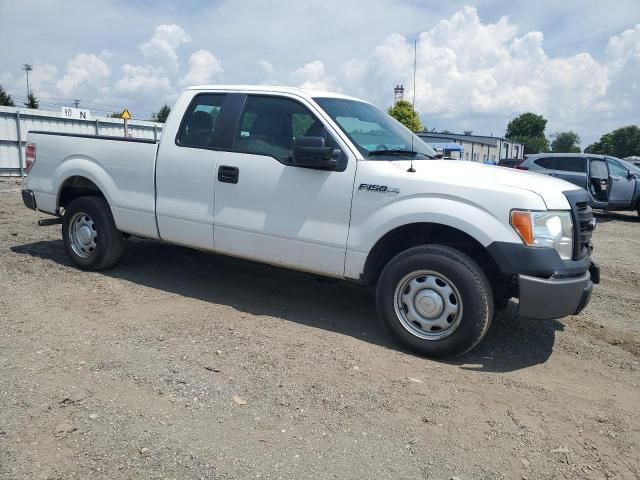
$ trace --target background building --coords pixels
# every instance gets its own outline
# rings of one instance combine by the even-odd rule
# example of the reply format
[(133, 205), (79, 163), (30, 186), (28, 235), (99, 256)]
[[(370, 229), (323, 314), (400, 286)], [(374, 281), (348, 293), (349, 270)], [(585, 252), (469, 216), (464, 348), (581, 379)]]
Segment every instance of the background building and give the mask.
[(455, 158), (458, 156), (464, 160), (480, 162), (493, 162), (497, 163), (500, 159), (507, 158), (524, 158), (524, 144), (519, 142), (499, 137), (465, 134), (423, 132), (416, 134), (428, 143), (439, 149), (443, 149), (440, 145), (457, 144), (462, 147), (458, 149), (453, 145), (449, 145), (444, 150), (450, 150)]

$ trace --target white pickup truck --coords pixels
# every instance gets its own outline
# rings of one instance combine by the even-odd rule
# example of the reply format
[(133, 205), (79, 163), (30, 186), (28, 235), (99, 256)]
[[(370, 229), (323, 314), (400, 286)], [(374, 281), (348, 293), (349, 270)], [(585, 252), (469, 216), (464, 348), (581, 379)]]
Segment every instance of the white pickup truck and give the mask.
[(199, 86), (186, 89), (173, 108), (159, 142), (138, 139), (30, 131), (26, 150), (28, 174), (22, 195), (26, 207), (58, 217), (41, 223), (61, 223), (65, 250), (78, 267), (91, 270), (107, 269), (117, 262), (130, 235), (144, 237), (366, 284), (377, 283), (377, 308), (382, 322), (402, 345), (425, 356), (442, 357), (461, 355), (474, 347), (486, 334), (495, 310), (514, 297), (519, 298), (519, 314), (530, 318), (551, 319), (579, 313), (589, 302), (593, 285), (599, 281), (599, 269), (591, 260), (591, 234), (595, 224), (585, 191), (572, 184), (537, 174), (468, 162), (439, 160), (433, 149), (381, 110), (366, 102), (343, 95), (281, 87), (249, 86)]

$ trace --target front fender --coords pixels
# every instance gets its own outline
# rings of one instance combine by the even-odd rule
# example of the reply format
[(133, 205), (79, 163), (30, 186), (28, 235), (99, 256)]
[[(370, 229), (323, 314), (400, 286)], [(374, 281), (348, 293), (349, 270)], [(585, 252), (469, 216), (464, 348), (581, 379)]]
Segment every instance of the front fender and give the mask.
[(351, 223), (345, 265), (345, 276), (349, 278), (359, 278), (363, 271), (368, 254), (377, 242), (388, 233), (395, 229), (409, 224), (428, 223), (444, 225), (464, 232), (485, 247), (496, 241), (511, 243), (521, 243), (520, 239), (509, 223), (508, 215), (503, 218), (498, 218), (490, 212), (475, 204), (466, 202), (458, 198), (413, 196), (403, 198), (374, 210), (365, 216), (353, 215)]

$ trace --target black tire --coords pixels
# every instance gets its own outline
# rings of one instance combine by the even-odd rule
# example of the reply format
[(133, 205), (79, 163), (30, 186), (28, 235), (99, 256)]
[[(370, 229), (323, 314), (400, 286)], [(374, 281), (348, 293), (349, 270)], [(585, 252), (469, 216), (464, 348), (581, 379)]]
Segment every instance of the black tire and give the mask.
[[(84, 270), (99, 270), (106, 269), (114, 265), (122, 255), (124, 244), (123, 234), (117, 230), (109, 205), (103, 197), (95, 196), (78, 197), (70, 203), (65, 210), (62, 227), (63, 242), (68, 255), (76, 266)], [(93, 232), (95, 246), (74, 245), (70, 234), (73, 230), (72, 221), (88, 225)]]
[[(386, 265), (379, 279), (376, 292), (377, 308), (380, 319), (396, 340), (402, 345), (413, 352), (432, 358), (448, 358), (460, 356), (472, 349), (481, 341), (489, 329), (494, 312), (494, 300), (490, 283), (482, 269), (467, 255), (453, 248), (439, 245), (425, 245), (406, 250), (395, 257)], [(407, 306), (398, 297), (409, 291), (399, 288), (413, 272), (428, 271), (436, 277), (440, 276), (450, 282), (452, 287), (460, 297), (459, 310), (454, 317), (455, 322), (449, 318), (445, 320), (453, 324), (440, 332), (433, 332), (417, 329), (418, 333), (410, 331), (411, 326), (406, 327), (401, 318), (400, 308), (407, 312)], [(420, 334), (429, 335), (447, 335), (442, 338), (421, 339)]]

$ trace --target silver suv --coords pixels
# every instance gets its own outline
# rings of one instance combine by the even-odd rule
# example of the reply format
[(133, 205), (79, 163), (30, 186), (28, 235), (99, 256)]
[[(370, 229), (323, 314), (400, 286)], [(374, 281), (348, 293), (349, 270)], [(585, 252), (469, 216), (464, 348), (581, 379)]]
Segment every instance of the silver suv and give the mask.
[(640, 216), (640, 169), (632, 164), (610, 156), (586, 154), (552, 153), (530, 155), (514, 168), (541, 173), (566, 180), (587, 190), (590, 194), (592, 207), (612, 211), (621, 211), (636, 210)]

